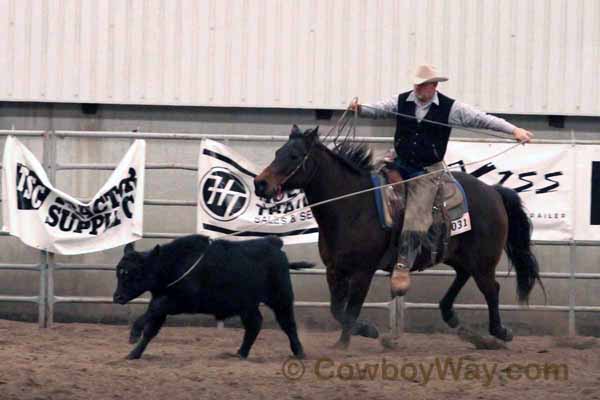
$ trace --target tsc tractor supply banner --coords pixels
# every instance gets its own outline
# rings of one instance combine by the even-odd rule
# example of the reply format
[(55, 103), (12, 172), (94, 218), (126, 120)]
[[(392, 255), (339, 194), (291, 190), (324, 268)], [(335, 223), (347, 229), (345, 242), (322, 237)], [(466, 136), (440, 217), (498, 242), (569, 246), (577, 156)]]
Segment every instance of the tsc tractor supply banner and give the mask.
[(18, 237), (29, 246), (59, 254), (70, 255), (87, 253), (109, 249), (134, 241), (142, 237), (143, 229), (144, 176), (145, 166), (145, 143), (142, 139), (135, 141), (108, 180), (90, 202), (86, 204), (52, 186), (43, 167), (31, 152), (16, 138), (9, 136), (6, 141), (3, 158), (2, 189), (3, 229), (13, 235)]
[(288, 214), (307, 205), (306, 197), (301, 190), (294, 190), (283, 193), (283, 197), (277, 200), (266, 200), (255, 195), (253, 179), (260, 172), (259, 168), (229, 147), (216, 141), (203, 139), (199, 155), (197, 213), (198, 220), (197, 231), (210, 237), (216, 238), (239, 231), (245, 231), (238, 236), (226, 237), (230, 239), (277, 235), (287, 244), (307, 243), (318, 241), (318, 228), (310, 209)]

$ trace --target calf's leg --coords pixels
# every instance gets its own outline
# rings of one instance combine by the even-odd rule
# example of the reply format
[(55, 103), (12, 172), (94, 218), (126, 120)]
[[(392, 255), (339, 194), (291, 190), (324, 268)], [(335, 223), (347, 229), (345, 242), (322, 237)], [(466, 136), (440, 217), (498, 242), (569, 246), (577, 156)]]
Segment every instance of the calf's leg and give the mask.
[(159, 315), (149, 315), (144, 326), (143, 330), (143, 334), (140, 340), (127, 357), (127, 359), (139, 359), (145, 350), (150, 341), (157, 335), (160, 329), (164, 323), (166, 319), (166, 314)]
[(139, 340), (142, 335), (143, 329), (146, 322), (146, 311), (145, 313), (139, 316), (134, 322), (132, 326), (130, 331), (129, 342), (130, 344), (134, 344)]
[(263, 319), (257, 304), (256, 307), (245, 311), (240, 315), (243, 325), (245, 329), (245, 332), (242, 344), (238, 351), (238, 355), (243, 359), (247, 358), (251, 348), (255, 341), (261, 329)]
[(278, 323), (289, 339), (291, 349), (295, 357), (302, 359), (305, 357), (304, 351), (297, 334), (297, 327), (294, 314), (293, 302), (285, 306), (278, 306), (273, 309), (275, 315)]
[[(168, 314), (176, 312), (176, 304), (171, 302), (168, 297), (153, 298), (150, 303), (148, 308), (144, 316), (145, 321), (142, 332), (142, 336), (138, 343), (132, 350), (127, 357), (129, 359), (139, 359), (145, 350), (150, 341), (157, 335), (165, 321)], [(140, 320), (141, 317), (137, 319)]]

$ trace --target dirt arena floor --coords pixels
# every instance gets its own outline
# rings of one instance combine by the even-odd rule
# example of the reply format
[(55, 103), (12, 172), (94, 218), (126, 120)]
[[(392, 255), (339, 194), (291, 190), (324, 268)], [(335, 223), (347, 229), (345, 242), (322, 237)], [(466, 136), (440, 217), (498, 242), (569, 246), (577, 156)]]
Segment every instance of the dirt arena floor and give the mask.
[(0, 399), (83, 399), (171, 400), (184, 399), (338, 399), (342, 400), (361, 399), (600, 399), (600, 344), (597, 339), (580, 337), (571, 340), (548, 337), (516, 337), (507, 349), (479, 350), (471, 343), (452, 335), (430, 334), (407, 334), (394, 341), (354, 338), (349, 351), (331, 349), (338, 333), (301, 331), (300, 335), (308, 357), (302, 363), (290, 358), (287, 338), (279, 330), (262, 330), (248, 360), (242, 361), (231, 356), (241, 342), (242, 330), (228, 328), (166, 327), (150, 345), (141, 360), (129, 361), (124, 358), (130, 349), (127, 326), (83, 324), (58, 324), (51, 329), (41, 330), (34, 324), (0, 320)]

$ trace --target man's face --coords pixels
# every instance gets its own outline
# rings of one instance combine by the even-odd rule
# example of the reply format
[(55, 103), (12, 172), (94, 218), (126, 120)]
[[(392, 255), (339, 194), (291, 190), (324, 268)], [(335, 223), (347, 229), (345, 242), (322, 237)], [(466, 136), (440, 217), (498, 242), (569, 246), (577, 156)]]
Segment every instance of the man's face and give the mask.
[(423, 102), (427, 102), (431, 100), (434, 96), (437, 89), (437, 82), (428, 82), (430, 83), (425, 83), (418, 85), (414, 85), (414, 91), (415, 95), (419, 101)]

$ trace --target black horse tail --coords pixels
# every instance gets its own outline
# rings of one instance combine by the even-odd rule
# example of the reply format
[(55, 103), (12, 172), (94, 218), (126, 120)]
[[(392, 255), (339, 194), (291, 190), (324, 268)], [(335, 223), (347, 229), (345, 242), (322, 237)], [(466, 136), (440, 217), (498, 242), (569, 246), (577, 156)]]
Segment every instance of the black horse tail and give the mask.
[(509, 259), (516, 271), (517, 279), (517, 293), (519, 302), (524, 303), (528, 302), (529, 295), (536, 281), (538, 281), (546, 298), (546, 292), (544, 286), (540, 278), (538, 262), (535, 256), (531, 251), (531, 240), (532, 224), (524, 209), (522, 202), (516, 191), (496, 184), (495, 188), (501, 196), (508, 216), (509, 225), (508, 230), (508, 238), (505, 249)]

